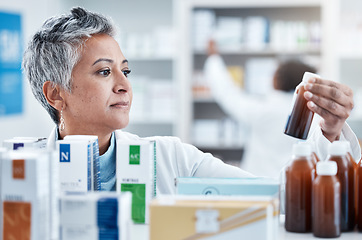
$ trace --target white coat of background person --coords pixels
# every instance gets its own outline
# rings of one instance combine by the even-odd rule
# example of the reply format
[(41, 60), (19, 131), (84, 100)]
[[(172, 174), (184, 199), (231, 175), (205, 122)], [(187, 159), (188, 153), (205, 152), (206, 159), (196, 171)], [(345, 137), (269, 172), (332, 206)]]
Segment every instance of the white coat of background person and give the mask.
[[(291, 159), (292, 151), (292, 145), (298, 141), (298, 140), (284, 134), (284, 130), (288, 116), (291, 110), (294, 89), (301, 81), (305, 71), (315, 72), (315, 69), (301, 62), (295, 61), (287, 61), (279, 66), (274, 76), (274, 89), (264, 97), (247, 94), (235, 85), (222, 58), (217, 53), (213, 42), (211, 42), (209, 49), (210, 56), (207, 59), (204, 66), (204, 71), (205, 77), (209, 84), (212, 95), (223, 110), (229, 115), (239, 122), (243, 126), (247, 127), (249, 133), (244, 150), (244, 154), (241, 163), (241, 168), (258, 176), (263, 176), (279, 178), (280, 172), (287, 162)], [(312, 139), (319, 145), (318, 153), (322, 158), (326, 157), (329, 140), (323, 136), (323, 130), (317, 126), (316, 122), (320, 122), (317, 115), (315, 115), (311, 131), (314, 132), (308, 136), (313, 135)], [(360, 154), (357, 139), (347, 124), (343, 123), (341, 139), (345, 139), (350, 140), (356, 157), (360, 158)], [(287, 79), (291, 83), (284, 83)]]

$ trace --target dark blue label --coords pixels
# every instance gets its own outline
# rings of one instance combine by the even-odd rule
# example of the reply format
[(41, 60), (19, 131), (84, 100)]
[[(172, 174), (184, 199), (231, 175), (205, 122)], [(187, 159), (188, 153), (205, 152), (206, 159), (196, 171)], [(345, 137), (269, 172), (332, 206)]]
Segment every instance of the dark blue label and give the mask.
[(70, 149), (70, 144), (60, 144), (60, 149), (59, 154), (60, 154), (59, 156), (60, 162), (70, 162), (71, 158)]
[(24, 143), (14, 143), (13, 148), (13, 150), (17, 150), (19, 148), (24, 147)]
[(97, 224), (99, 227), (110, 228), (117, 228), (118, 226), (118, 199), (116, 198), (100, 198), (97, 203)]

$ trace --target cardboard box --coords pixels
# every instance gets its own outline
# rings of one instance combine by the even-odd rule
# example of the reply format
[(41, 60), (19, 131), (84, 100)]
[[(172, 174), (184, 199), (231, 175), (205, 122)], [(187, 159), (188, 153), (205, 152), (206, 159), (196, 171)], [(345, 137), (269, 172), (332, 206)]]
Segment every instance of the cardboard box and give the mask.
[(267, 196), (251, 197), (229, 196), (202, 196), (169, 195), (165, 196), (159, 196), (153, 200), (150, 206), (150, 240), (196, 239), (214, 239), (212, 240), (239, 239), (276, 240), (279, 227), (278, 221), (279, 211), (277, 198)]
[(119, 194), (115, 192), (95, 192), (91, 193), (86, 193), (62, 195), (60, 199), (61, 207), (60, 218), (61, 234), (64, 239), (80, 240), (83, 239), (98, 239), (99, 233), (103, 236), (114, 236), (110, 239), (129, 239), (130, 237), (131, 209), (132, 194), (128, 192)]
[(1, 185), (1, 195), (3, 214), (3, 239), (29, 239), (33, 240), (44, 239), (50, 239), (50, 222), (49, 179), (49, 156), (48, 152), (35, 149), (29, 150), (22, 150), (10, 151), (5, 154), (2, 160)]
[(117, 141), (117, 181), (116, 192), (123, 192), (128, 191), (132, 192), (132, 218), (135, 223), (148, 223), (149, 216), (148, 207), (151, 201), (156, 195), (156, 147), (154, 141), (139, 140), (141, 141)]
[[(0, 147), (0, 205), (2, 206), (3, 203), (2, 202), (2, 184), (2, 162), (5, 152), (6, 154), (7, 149), (2, 147)], [(3, 209), (4, 208), (0, 207), (0, 233), (4, 232), (3, 231)], [(2, 239), (2, 236), (0, 236), (0, 239)]]
[(277, 180), (270, 178), (204, 178), (186, 177), (181, 178), (177, 178), (176, 185), (176, 190), (177, 194), (196, 195), (236, 195), (251, 196), (249, 195), (262, 196), (264, 195), (269, 196), (278, 196), (279, 192), (279, 183)]
[(68, 140), (75, 140), (79, 139), (80, 140), (88, 140), (91, 146), (91, 179), (92, 177), (91, 185), (91, 189), (95, 191), (100, 191), (101, 189), (100, 172), (99, 151), (98, 136), (92, 135), (68, 135), (63, 139)]
[(92, 177), (91, 172), (92, 168), (91, 161), (92, 163), (91, 145), (88, 140), (66, 140), (58, 140), (56, 143), (57, 147), (59, 167), (60, 192), (84, 192), (91, 191), (92, 181)]

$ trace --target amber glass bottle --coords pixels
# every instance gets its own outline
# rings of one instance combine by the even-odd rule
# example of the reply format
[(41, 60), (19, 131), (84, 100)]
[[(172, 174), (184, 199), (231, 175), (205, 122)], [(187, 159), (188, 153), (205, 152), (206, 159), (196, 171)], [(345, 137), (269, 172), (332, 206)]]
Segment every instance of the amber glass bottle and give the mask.
[(288, 118), (284, 133), (293, 137), (301, 139), (305, 139), (307, 138), (312, 121), (314, 113), (308, 109), (307, 105), (307, 101), (304, 97), (304, 93), (305, 91), (304, 87), (309, 79), (314, 78), (320, 78), (320, 76), (309, 72), (305, 72), (303, 76), (302, 82), (297, 86), (294, 94), (293, 107), (291, 113)]
[(313, 235), (317, 237), (330, 238), (339, 237), (341, 233), (340, 224), (341, 208), (341, 204), (340, 193), (341, 195), (339, 179), (336, 176), (337, 170), (337, 166), (336, 162), (332, 161), (324, 161), (322, 162), (318, 162), (316, 168), (317, 176), (313, 183), (312, 192), (312, 210), (313, 216), (312, 223)]
[(342, 141), (345, 145), (347, 153), (347, 158), (352, 165), (354, 170), (353, 172), (354, 186), (354, 191), (353, 191), (355, 206), (354, 204), (355, 216), (355, 221), (357, 224), (358, 210), (359, 206), (358, 205), (358, 181), (357, 177), (358, 173), (358, 164), (353, 157), (352, 154), (351, 146), (349, 141)]
[(357, 174), (358, 184), (358, 207), (359, 205), (358, 212), (358, 229), (361, 233), (362, 231), (362, 159), (359, 161)]
[(347, 158), (347, 151), (344, 143), (340, 141), (334, 141), (329, 147), (329, 153), (328, 160), (336, 162), (338, 167), (337, 176), (339, 180), (341, 187), (341, 232), (352, 231), (355, 225), (355, 216), (354, 205), (355, 207), (354, 198), (354, 171), (353, 166)]
[(312, 188), (312, 184), (315, 174), (315, 169), (311, 154), (311, 146), (307, 144), (293, 144), (293, 155), (291, 163), (287, 167), (285, 173), (286, 180), (285, 191), (285, 230), (292, 232), (310, 232), (312, 223), (311, 214)]

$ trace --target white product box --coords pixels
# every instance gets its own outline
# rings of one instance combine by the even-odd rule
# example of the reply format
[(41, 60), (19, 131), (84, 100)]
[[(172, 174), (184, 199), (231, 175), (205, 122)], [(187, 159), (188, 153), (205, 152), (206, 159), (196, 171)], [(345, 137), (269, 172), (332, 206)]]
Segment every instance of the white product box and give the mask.
[(140, 141), (118, 141), (117, 144), (117, 182), (116, 191), (119, 192), (129, 191), (133, 193), (132, 200), (132, 218), (135, 223), (148, 223), (149, 215), (148, 205), (156, 195), (156, 145), (155, 141), (138, 140)]
[(130, 235), (131, 213), (132, 194), (128, 192), (123, 193), (109, 192), (93, 192), (91, 193), (83, 193), (62, 195), (60, 199), (60, 221), (61, 231), (63, 239), (81, 240), (82, 239), (98, 239), (97, 237), (101, 235), (105, 236), (109, 235), (118, 236), (117, 239), (129, 239)]
[(91, 179), (92, 177), (91, 185), (91, 189), (95, 191), (100, 191), (101, 189), (100, 172), (99, 151), (98, 136), (92, 135), (68, 135), (63, 139), (68, 140), (78, 140), (76, 139), (84, 140), (88, 140), (91, 145)]
[(3, 215), (3, 239), (29, 239), (33, 240), (44, 239), (50, 239), (50, 218), (49, 214), (50, 210), (49, 199), (49, 153), (38, 149), (24, 150), (10, 151), (5, 154), (2, 161), (1, 184), (1, 192)]
[(29, 148), (27, 147), (36, 148), (46, 148), (47, 140), (46, 138), (25, 137), (13, 137), (15, 138), (4, 140), (3, 143), (3, 147), (7, 148), (9, 150), (15, 150), (19, 148)]
[(206, 178), (185, 177), (181, 178), (177, 178), (176, 185), (176, 190), (177, 194), (194, 195), (232, 195), (255, 196), (274, 196), (278, 197), (279, 193), (279, 188), (280, 184), (277, 180), (270, 178)]
[(60, 192), (84, 192), (91, 191), (91, 181), (92, 183), (91, 172), (92, 168), (91, 161), (92, 157), (91, 150), (91, 145), (88, 140), (67, 140), (58, 140), (56, 144), (57, 146), (58, 158), (59, 166), (59, 170)]
[(105, 239), (120, 240), (126, 239), (126, 240), (130, 239), (129, 237), (123, 238), (120, 233), (123, 231), (115, 227), (111, 229), (107, 228), (102, 228), (76, 225), (76, 226), (72, 225), (74, 226), (62, 226), (60, 232), (61, 230), (61, 240), (101, 240)]
[(249, 197), (233, 196), (204, 196), (167, 195), (159, 196), (153, 200), (150, 206), (150, 240), (199, 239), (221, 240), (228, 239), (255, 239), (276, 240), (279, 227), (279, 220), (278, 199), (268, 196)]
[(52, 151), (48, 151), (49, 159), (49, 168), (50, 166), (49, 173), (49, 182), (50, 204), (50, 239), (53, 240), (58, 240), (59, 238), (59, 187), (60, 183), (59, 178), (59, 162), (57, 161), (58, 153), (58, 152), (54, 150)]

